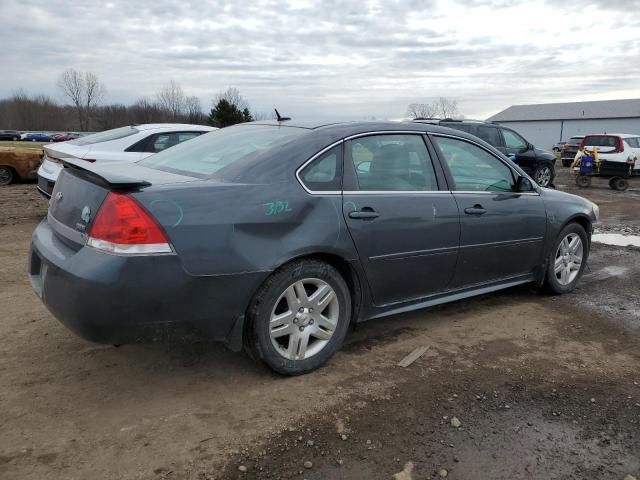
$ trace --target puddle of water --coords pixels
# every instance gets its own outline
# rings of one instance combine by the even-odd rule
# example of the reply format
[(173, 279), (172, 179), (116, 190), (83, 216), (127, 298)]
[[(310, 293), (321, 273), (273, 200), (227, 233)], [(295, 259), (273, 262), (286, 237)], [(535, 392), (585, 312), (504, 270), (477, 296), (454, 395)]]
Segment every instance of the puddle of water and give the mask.
[(619, 266), (608, 266), (610, 267), (605, 267), (597, 271), (588, 274), (587, 276), (593, 278), (597, 280), (603, 280), (611, 278), (617, 276), (623, 276), (628, 270), (628, 268)]
[(636, 235), (626, 235), (615, 233), (598, 233), (592, 235), (592, 241), (597, 243), (601, 243), (609, 245), (620, 246), (636, 246), (640, 247), (640, 236)]

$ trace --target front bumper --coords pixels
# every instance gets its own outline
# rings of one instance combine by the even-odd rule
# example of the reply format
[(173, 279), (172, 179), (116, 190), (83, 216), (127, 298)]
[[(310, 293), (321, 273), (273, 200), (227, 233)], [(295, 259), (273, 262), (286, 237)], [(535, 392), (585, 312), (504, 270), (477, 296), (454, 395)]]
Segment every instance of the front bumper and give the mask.
[(219, 276), (192, 276), (185, 272), (177, 255), (138, 256), (129, 257), (107, 254), (89, 247), (70, 246), (59, 238), (45, 219), (39, 224), (33, 235), (30, 253), (29, 275), (34, 290), (49, 310), (60, 322), (80, 336), (88, 340), (102, 343), (117, 344), (203, 339), (224, 341), (228, 339), (237, 320), (242, 317), (254, 291), (267, 274), (249, 273)]

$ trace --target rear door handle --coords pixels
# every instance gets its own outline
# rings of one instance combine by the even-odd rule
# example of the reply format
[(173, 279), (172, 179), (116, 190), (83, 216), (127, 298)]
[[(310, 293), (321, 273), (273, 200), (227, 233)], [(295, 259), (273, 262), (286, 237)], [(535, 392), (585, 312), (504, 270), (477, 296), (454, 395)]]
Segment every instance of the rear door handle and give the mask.
[(358, 211), (353, 211), (349, 213), (349, 217), (353, 219), (371, 219), (379, 217), (379, 213), (368, 207), (364, 207), (362, 210)]
[(485, 213), (486, 213), (486, 211), (481, 205), (477, 204), (472, 207), (465, 208), (464, 213), (470, 215), (481, 215)]

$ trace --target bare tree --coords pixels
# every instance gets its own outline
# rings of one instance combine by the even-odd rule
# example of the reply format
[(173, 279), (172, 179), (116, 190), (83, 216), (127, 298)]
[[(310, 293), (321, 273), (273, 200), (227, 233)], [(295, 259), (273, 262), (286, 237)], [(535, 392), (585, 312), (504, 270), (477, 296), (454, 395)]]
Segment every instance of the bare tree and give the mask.
[(250, 109), (248, 101), (241, 95), (238, 89), (232, 87), (223, 92), (218, 93), (214, 98), (213, 105), (218, 104), (220, 100), (226, 100), (230, 104), (234, 106), (241, 111)]
[(428, 119), (435, 118), (446, 119), (461, 118), (462, 116), (459, 112), (456, 100), (440, 97), (439, 99), (428, 104), (422, 103), (413, 103), (408, 106), (406, 114), (409, 117), (414, 119), (421, 118)]
[(439, 99), (432, 104), (436, 112), (436, 115), (442, 118), (449, 118), (453, 119), (460, 116), (456, 100), (450, 99), (444, 97), (440, 97)]
[(91, 72), (87, 72), (83, 73), (72, 68), (69, 68), (62, 73), (58, 82), (58, 86), (66, 97), (68, 97), (75, 108), (81, 130), (88, 130), (88, 125), (89, 115), (102, 99), (106, 93), (106, 89), (95, 74)]
[(419, 119), (417, 118), (427, 119), (435, 117), (436, 112), (432, 104), (413, 103), (408, 106), (406, 114), (409, 117), (413, 119)]
[(193, 124), (198, 123), (202, 121), (204, 116), (200, 100), (195, 96), (190, 96), (185, 98), (184, 105), (185, 103), (185, 112), (184, 112), (188, 122)]
[(161, 108), (167, 111), (170, 116), (172, 121), (177, 121), (185, 109), (185, 96), (182, 87), (175, 81), (172, 80), (161, 89), (157, 95), (158, 102)]

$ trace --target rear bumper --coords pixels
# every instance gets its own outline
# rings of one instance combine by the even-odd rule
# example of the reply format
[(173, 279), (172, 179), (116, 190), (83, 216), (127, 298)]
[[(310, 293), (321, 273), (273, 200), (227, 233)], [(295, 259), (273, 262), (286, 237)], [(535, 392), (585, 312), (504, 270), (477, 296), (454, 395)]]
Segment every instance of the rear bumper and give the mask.
[(231, 333), (235, 323), (244, 313), (254, 291), (267, 274), (262, 272), (220, 276), (193, 276), (185, 273), (177, 255), (128, 257), (106, 254), (89, 247), (74, 248), (59, 240), (45, 218), (36, 229), (33, 235), (30, 253), (29, 275), (34, 290), (52, 314), (68, 328), (87, 340), (111, 344), (139, 343), (201, 339), (226, 341)]

